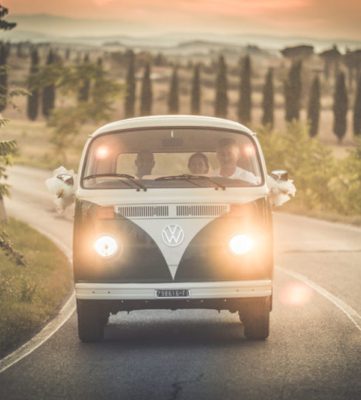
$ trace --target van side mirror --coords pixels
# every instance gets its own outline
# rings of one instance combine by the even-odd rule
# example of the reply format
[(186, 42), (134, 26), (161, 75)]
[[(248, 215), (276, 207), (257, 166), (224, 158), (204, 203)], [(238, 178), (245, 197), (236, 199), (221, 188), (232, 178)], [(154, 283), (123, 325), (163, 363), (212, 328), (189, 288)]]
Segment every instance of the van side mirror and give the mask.
[(282, 182), (288, 181), (288, 171), (284, 170), (274, 170), (271, 172), (271, 176), (277, 181), (284, 181)]
[(56, 177), (62, 181), (67, 185), (69, 186), (73, 186), (74, 184), (74, 176), (70, 174), (64, 173), (57, 175)]

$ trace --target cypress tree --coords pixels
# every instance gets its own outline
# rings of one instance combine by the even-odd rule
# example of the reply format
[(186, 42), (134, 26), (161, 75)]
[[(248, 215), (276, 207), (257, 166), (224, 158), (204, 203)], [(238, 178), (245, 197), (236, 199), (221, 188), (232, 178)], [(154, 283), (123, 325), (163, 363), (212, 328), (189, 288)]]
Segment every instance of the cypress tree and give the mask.
[(76, 54), (75, 63), (78, 64), (81, 62), (81, 52), (78, 51)]
[(346, 133), (347, 125), (348, 98), (347, 93), (345, 81), (345, 76), (343, 72), (339, 72), (337, 77), (334, 95), (334, 100), (333, 109), (334, 117), (333, 132), (337, 137), (340, 144), (343, 138)]
[(151, 73), (151, 69), (149, 61), (145, 66), (144, 71), (143, 79), (142, 80), (140, 106), (140, 114), (143, 115), (151, 115), (152, 113), (152, 103), (153, 97), (152, 92)]
[(194, 66), (193, 71), (192, 85), (191, 92), (191, 114), (196, 115), (200, 114), (201, 93), (200, 78), (200, 65), (198, 64)]
[(273, 129), (274, 121), (274, 94), (273, 73), (273, 69), (269, 67), (266, 77), (265, 83), (263, 89), (263, 94), (262, 109), (263, 107), (262, 123), (264, 126), (268, 126)]
[(39, 104), (39, 89), (32, 87), (32, 78), (37, 74), (39, 67), (39, 56), (37, 48), (34, 48), (31, 53), (31, 63), (29, 80), (29, 84), (30, 96), (27, 97), (27, 115), (29, 119), (33, 121), (37, 118), (38, 114)]
[(0, 112), (4, 110), (5, 109), (7, 104), (8, 84), (8, 77), (6, 64), (7, 64), (8, 51), (8, 47), (5, 43), (1, 42), (0, 43)]
[(18, 42), (16, 46), (16, 54), (18, 58), (22, 58), (23, 55), (22, 50), (22, 42)]
[(178, 76), (177, 67), (174, 67), (172, 76), (170, 84), (170, 87), (168, 99), (168, 113), (171, 114), (177, 114), (179, 111), (179, 87)]
[(241, 122), (248, 123), (251, 121), (251, 110), (252, 106), (251, 95), (251, 58), (247, 55), (244, 60), (241, 70), (239, 92), (238, 113), (238, 117)]
[[(55, 106), (55, 85), (56, 84), (52, 83), (44, 87), (42, 95), (42, 111), (45, 118), (48, 118), (50, 115)], [(53, 65), (55, 62), (55, 56), (54, 51), (50, 50), (47, 57), (46, 65), (49, 66)]]
[(70, 60), (70, 56), (71, 52), (70, 48), (66, 48), (65, 53), (65, 60), (68, 61)]
[(309, 97), (307, 113), (307, 119), (310, 127), (309, 130), (309, 134), (312, 138), (317, 135), (319, 126), (320, 108), (321, 107), (320, 100), (321, 94), (320, 81), (318, 76), (315, 76), (310, 89), (310, 93)]
[[(78, 97), (78, 101), (81, 102), (86, 102), (89, 100), (90, 88), (90, 81), (89, 79), (85, 77), (83, 80), (79, 89)], [(89, 65), (89, 54), (86, 54), (84, 57), (83, 64), (85, 67)]]
[(228, 98), (227, 91), (228, 87), (227, 80), (227, 68), (225, 60), (221, 54), (218, 61), (218, 67), (216, 81), (216, 85), (215, 108), (215, 115), (218, 117), (223, 117), (223, 118), (227, 117), (228, 105)]
[(7, 15), (8, 13), (8, 9), (5, 7), (1, 5), (0, 6), (0, 30), (6, 30), (4, 31), (11, 30), (12, 30), (17, 24), (18, 23), (10, 22), (4, 19)]
[(300, 108), (301, 104), (302, 86), (302, 62), (298, 61), (293, 63), (290, 69), (287, 81), (285, 83), (285, 118), (287, 122), (291, 122), (293, 120), (299, 120)]
[(126, 79), (125, 98), (124, 109), (124, 113), (126, 118), (133, 117), (135, 113), (135, 92), (136, 88), (135, 73), (135, 53), (130, 49), (127, 53), (128, 63), (128, 67)]
[(160, 52), (154, 57), (154, 61), (153, 62), (155, 66), (165, 66), (167, 65), (167, 61), (164, 55)]
[(94, 77), (93, 83), (91, 86), (90, 96), (89, 97), (91, 96), (94, 102), (95, 100), (95, 103), (99, 96), (102, 97), (101, 92), (102, 94), (102, 86), (101, 88), (102, 83), (102, 79), (104, 75), (103, 64), (102, 59), (103, 58), (99, 57), (96, 63), (97, 69), (96, 73)]
[(361, 75), (358, 80), (358, 82), (355, 99), (353, 113), (353, 131), (354, 135), (361, 135)]

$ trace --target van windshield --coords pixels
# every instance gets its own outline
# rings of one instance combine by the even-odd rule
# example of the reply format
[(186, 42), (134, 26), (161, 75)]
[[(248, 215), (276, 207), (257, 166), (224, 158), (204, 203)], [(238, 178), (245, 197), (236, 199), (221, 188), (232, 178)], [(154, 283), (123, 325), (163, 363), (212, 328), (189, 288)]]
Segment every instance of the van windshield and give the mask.
[(263, 177), (258, 150), (251, 136), (245, 133), (218, 129), (190, 128), (154, 128), (148, 129), (117, 132), (98, 136), (91, 143), (87, 152), (85, 165), (82, 174), (82, 187), (89, 189), (125, 189), (144, 188), (223, 187), (250, 187), (262, 184)]

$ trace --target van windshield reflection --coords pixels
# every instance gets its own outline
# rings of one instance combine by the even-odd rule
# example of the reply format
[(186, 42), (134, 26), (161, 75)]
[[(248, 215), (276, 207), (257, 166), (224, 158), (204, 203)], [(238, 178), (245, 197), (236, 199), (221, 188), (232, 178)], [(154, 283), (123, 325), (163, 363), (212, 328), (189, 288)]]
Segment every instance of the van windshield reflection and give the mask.
[(257, 149), (251, 137), (247, 134), (237, 133), (220, 129), (180, 128), (174, 129), (162, 128), (113, 133), (99, 136), (92, 141), (87, 152), (85, 167), (82, 176), (82, 187), (92, 189), (125, 189), (136, 188), (144, 190), (148, 188), (184, 188), (211, 187), (224, 190), (225, 187), (249, 187), (261, 185), (263, 178)]

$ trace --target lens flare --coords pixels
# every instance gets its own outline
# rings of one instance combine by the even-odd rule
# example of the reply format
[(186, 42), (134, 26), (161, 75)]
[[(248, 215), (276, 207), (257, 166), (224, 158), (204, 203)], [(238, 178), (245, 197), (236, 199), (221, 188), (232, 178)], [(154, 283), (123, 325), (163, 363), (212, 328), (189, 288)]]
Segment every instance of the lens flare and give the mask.
[(247, 253), (253, 250), (255, 244), (253, 239), (251, 236), (244, 234), (239, 234), (232, 237), (232, 238), (229, 243), (229, 246), (232, 252), (237, 255), (242, 255)]
[(246, 156), (250, 157), (254, 156), (255, 152), (255, 150), (254, 146), (250, 145), (246, 145), (244, 148), (244, 152)]
[(280, 296), (280, 300), (282, 304), (292, 306), (302, 306), (308, 303), (311, 299), (313, 293), (311, 289), (307, 286), (301, 283), (297, 282), (291, 282), (284, 286), (281, 291)]
[(105, 235), (100, 237), (95, 241), (94, 247), (97, 253), (101, 256), (105, 258), (113, 256), (118, 250), (118, 246), (117, 242), (114, 238), (110, 236)]
[(109, 150), (108, 147), (104, 146), (100, 146), (100, 147), (96, 149), (96, 158), (99, 159), (103, 159), (107, 158), (109, 154)]

